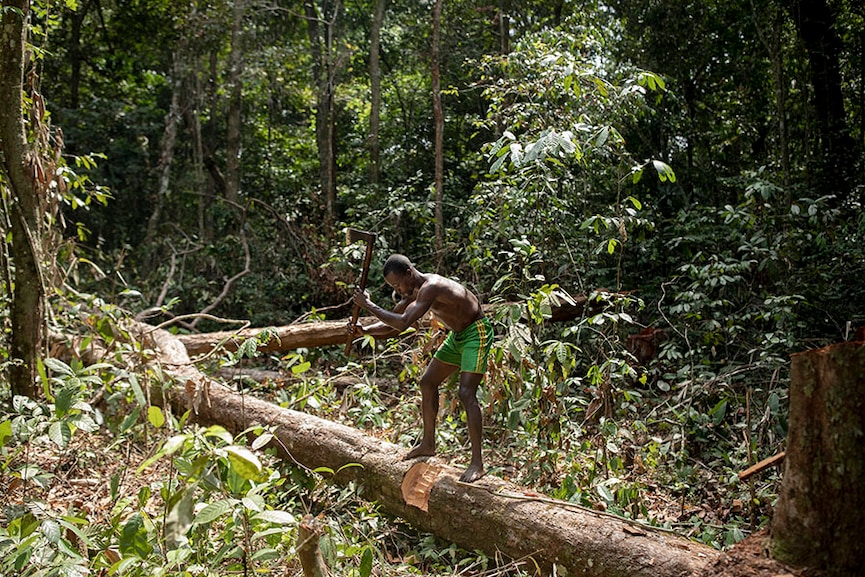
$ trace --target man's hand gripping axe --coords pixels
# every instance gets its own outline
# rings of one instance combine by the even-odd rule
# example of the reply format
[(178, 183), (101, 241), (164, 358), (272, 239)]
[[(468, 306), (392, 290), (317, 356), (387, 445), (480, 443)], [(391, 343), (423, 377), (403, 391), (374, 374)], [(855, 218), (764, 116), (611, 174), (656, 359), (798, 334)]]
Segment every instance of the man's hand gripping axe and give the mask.
[[(365, 290), (370, 267), (373, 249), (377, 234), (370, 232), (349, 228), (347, 229), (346, 240), (347, 244), (351, 244), (360, 240), (366, 242), (366, 250), (359, 284), (358, 286), (361, 291)], [(347, 355), (350, 354), (353, 340), (355, 327), (359, 316), (360, 308), (356, 303), (353, 308), (352, 318), (350, 323), (351, 331), (347, 340), (344, 353)]]

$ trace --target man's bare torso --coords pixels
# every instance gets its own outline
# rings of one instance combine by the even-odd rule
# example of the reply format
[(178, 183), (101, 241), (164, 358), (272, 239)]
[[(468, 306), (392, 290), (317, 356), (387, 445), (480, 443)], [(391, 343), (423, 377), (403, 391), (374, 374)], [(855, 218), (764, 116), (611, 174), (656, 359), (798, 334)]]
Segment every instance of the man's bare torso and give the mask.
[(414, 294), (404, 298), (412, 300), (430, 300), (431, 304), (429, 309), (446, 327), (455, 332), (460, 332), (477, 320), (483, 317), (483, 312), (477, 297), (470, 291), (458, 283), (452, 280), (433, 273), (424, 274), (425, 281)]

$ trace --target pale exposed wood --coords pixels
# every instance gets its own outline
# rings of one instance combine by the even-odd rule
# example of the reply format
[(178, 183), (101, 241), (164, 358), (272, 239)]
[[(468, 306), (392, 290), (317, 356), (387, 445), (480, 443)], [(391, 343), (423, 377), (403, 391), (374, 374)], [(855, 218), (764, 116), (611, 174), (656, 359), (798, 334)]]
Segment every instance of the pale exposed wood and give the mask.
[(522, 488), (490, 475), (470, 485), (458, 481), (461, 470), (432, 458), (422, 461), (437, 468), (435, 479), (425, 478), (429, 484), (427, 510), (408, 504), (403, 497), (403, 482), (415, 461), (402, 461), (406, 449), (349, 427), (275, 405), (248, 395), (242, 396), (201, 374), (191, 365), (183, 343), (165, 331), (148, 331), (142, 327), (165, 369), (181, 385), (168, 389), (166, 401), (177, 411), (194, 410), (194, 419), (203, 424), (219, 424), (235, 433), (257, 425), (275, 429), (277, 450), (283, 457), (309, 468), (325, 467), (338, 472), (333, 479), (342, 485), (354, 481), (365, 499), (378, 502), (383, 512), (406, 520), (421, 531), (430, 532), (470, 550), (484, 550), (488, 555), (523, 559), (530, 557), (548, 572), (555, 565), (559, 575), (654, 577), (694, 575), (720, 554), (715, 550), (666, 532), (658, 531), (608, 515), (526, 492)]

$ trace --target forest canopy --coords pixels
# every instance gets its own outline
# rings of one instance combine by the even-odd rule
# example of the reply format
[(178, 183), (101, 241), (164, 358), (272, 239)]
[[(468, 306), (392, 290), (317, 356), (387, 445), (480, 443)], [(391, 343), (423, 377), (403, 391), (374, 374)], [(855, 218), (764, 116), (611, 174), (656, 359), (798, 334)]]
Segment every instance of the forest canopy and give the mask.
[[(482, 399), (490, 444), (501, 446), (496, 473), (563, 499), (672, 527), (721, 549), (765, 525), (777, 492), (777, 473), (743, 488), (734, 473), (783, 449), (790, 353), (851, 339), (865, 319), (865, 6), (850, 0), (533, 0), (524, 2), (268, 0), (166, 2), (162, 0), (3, 0), (0, 67), (0, 139), (4, 276), (0, 280), (2, 400), (0, 476), (47, 486), (47, 477), (21, 471), (13, 445), (43, 436), (65, 451), (75, 432), (108, 429), (119, 439), (138, 439), (176, 426), (151, 406), (145, 378), (109, 357), (137, 348), (126, 339), (123, 318), (141, 320), (183, 334), (347, 318), (364, 248), (345, 241), (348, 227), (377, 233), (368, 288), (378, 303), (392, 298), (380, 269), (389, 253), (405, 253), (419, 268), (461, 280), (492, 312), (497, 337)], [(262, 392), (280, 404), (374, 428), (406, 443), (416, 417), (400, 400), (413, 397), (428, 332), (397, 341), (365, 340), (355, 360), (327, 347), (256, 356), (254, 344), (204, 359), (209, 370), (248, 366), (280, 371), (302, 383)], [(49, 355), (52, 346), (74, 334), (79, 352), (97, 342), (107, 352), (94, 369)], [(185, 433), (187, 458), (211, 450), (224, 435)], [(672, 520), (652, 502), (650, 487), (663, 487), (681, 517)], [(451, 406), (445, 444), (460, 446), (460, 410)], [(343, 371), (359, 379), (349, 390), (329, 379)], [(132, 538), (125, 550), (147, 559), (146, 547)], [(19, 510), (5, 514), (4, 531), (25, 517)], [(578, 312), (563, 321), (553, 313), (569, 306)], [(688, 515), (686, 502), (713, 512)], [(386, 394), (372, 384), (379, 378), (394, 388)], [(192, 492), (162, 496), (174, 505)]]

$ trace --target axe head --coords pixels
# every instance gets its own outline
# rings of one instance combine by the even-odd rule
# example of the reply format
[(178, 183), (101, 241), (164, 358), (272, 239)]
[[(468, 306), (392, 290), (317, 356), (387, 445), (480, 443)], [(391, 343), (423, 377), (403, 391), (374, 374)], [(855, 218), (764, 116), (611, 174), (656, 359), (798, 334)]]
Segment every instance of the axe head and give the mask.
[(374, 233), (352, 228), (348, 228), (346, 232), (346, 242), (350, 244), (355, 242), (361, 240), (373, 246), (377, 235)]

